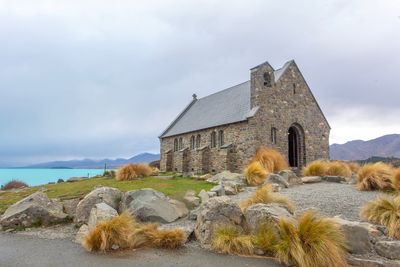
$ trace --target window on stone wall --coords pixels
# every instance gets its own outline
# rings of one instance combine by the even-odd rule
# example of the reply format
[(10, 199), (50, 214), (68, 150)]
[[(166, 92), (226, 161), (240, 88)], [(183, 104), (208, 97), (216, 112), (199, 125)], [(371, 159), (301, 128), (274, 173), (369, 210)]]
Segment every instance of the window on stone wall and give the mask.
[(224, 144), (224, 134), (223, 130), (220, 130), (218, 134), (219, 145), (221, 148)]
[(181, 138), (179, 138), (179, 150), (183, 149), (183, 139)]
[(191, 136), (190, 143), (190, 148), (193, 149), (195, 148), (195, 136)]
[(199, 135), (197, 135), (196, 140), (196, 148), (200, 148), (201, 142), (201, 136)]
[(271, 142), (272, 144), (276, 144), (277, 142), (277, 129), (274, 127), (272, 127), (271, 130)]
[(269, 72), (265, 72), (263, 75), (264, 81), (264, 86), (269, 87), (273, 86), (272, 85), (272, 81), (271, 74)]
[(174, 150), (175, 152), (178, 151), (178, 139), (175, 138), (174, 141)]
[(217, 143), (216, 140), (217, 142), (216, 137), (216, 133), (214, 130), (211, 134), (211, 148), (215, 148)]
[(293, 83), (293, 94), (296, 94), (296, 83)]

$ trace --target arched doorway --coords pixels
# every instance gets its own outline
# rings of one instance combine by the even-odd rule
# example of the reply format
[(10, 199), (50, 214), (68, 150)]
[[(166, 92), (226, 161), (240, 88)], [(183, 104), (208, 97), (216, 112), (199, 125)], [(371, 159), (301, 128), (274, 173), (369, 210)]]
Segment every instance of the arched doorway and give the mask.
[(294, 124), (289, 128), (288, 133), (288, 159), (290, 167), (296, 167), (296, 168), (304, 166), (306, 158), (305, 157), (305, 149), (304, 132), (301, 126), (297, 124)]

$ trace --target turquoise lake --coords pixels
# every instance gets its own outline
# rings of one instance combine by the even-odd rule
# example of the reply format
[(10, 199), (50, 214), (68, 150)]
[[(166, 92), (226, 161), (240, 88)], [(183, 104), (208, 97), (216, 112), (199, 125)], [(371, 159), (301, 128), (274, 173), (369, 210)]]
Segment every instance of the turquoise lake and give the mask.
[(103, 174), (103, 169), (28, 169), (8, 168), (0, 169), (0, 185), (3, 185), (9, 181), (13, 179), (19, 180), (24, 182), (31, 186), (42, 185), (47, 184), (50, 182), (57, 182), (59, 178), (66, 180), (71, 177), (92, 177), (96, 175)]

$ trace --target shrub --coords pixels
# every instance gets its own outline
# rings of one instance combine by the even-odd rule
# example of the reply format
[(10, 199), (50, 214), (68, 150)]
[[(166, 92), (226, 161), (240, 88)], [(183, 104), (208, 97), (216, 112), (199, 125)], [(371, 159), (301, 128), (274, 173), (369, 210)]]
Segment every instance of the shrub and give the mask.
[(333, 161), (329, 162), (326, 162), (327, 168), (326, 166), (326, 171), (325, 175), (334, 176), (338, 176), (350, 178), (352, 176), (352, 172), (348, 164), (344, 162), (338, 161)]
[(383, 225), (387, 227), (389, 236), (395, 238), (400, 239), (400, 196), (386, 196), (382, 195), (376, 199), (369, 202), (362, 208), (361, 215), (363, 218), (374, 223)]
[(400, 192), (400, 169), (396, 169), (396, 170), (393, 175), (392, 180), (392, 182), (393, 188), (399, 192)]
[(306, 176), (325, 176), (325, 175), (327, 171), (327, 161), (317, 160), (308, 164), (303, 170), (303, 175)]
[(245, 174), (247, 181), (249, 185), (259, 185), (263, 184), (268, 174), (268, 173), (259, 161), (253, 161), (247, 166), (245, 170)]
[(349, 167), (353, 174), (354, 173), (358, 173), (358, 172), (361, 167), (358, 163), (354, 162), (347, 162), (348, 167)]
[(108, 221), (100, 222), (83, 240), (82, 244), (85, 249), (89, 251), (107, 251), (111, 250), (113, 245), (117, 245), (122, 249), (131, 247), (131, 236), (134, 231), (135, 227), (135, 223), (131, 216), (127, 213), (122, 214)]
[(156, 231), (148, 231), (147, 235), (151, 241), (152, 246), (157, 248), (174, 249), (178, 248), (184, 244), (186, 239), (186, 235), (182, 229), (160, 230), (157, 229)]
[(1, 188), (4, 190), (18, 189), (26, 187), (30, 187), (27, 184), (21, 181), (16, 180), (12, 180), (8, 182)]
[(264, 147), (260, 147), (256, 152), (255, 156), (254, 156), (252, 161), (256, 161), (260, 162), (267, 172), (271, 173), (274, 172), (278, 172), (282, 170), (288, 169), (288, 164), (285, 158), (277, 151), (273, 149), (269, 149)]
[(153, 170), (149, 165), (145, 164), (127, 164), (118, 169), (117, 173), (116, 174), (116, 180), (120, 181), (133, 180), (137, 179), (141, 177), (144, 177), (152, 175), (153, 171)]
[(268, 224), (262, 225), (254, 239), (255, 244), (264, 250), (268, 251), (278, 258), (283, 263), (289, 265), (294, 265), (302, 267), (319, 266), (333, 267), (348, 266), (345, 257), (345, 236), (338, 226), (333, 220), (326, 218), (320, 218), (314, 211), (304, 212), (297, 222), (282, 218), (277, 225)]
[(393, 175), (393, 167), (381, 162), (372, 164), (368, 164), (361, 167), (358, 173), (358, 181), (357, 185), (358, 189), (363, 191), (374, 190), (387, 190), (392, 188), (391, 180)]
[(232, 254), (245, 255), (249, 255), (253, 254), (254, 248), (251, 236), (247, 235), (241, 235), (238, 229), (233, 225), (220, 225), (215, 228), (212, 240), (212, 246), (214, 249), (223, 253)]
[(106, 177), (115, 178), (116, 174), (117, 173), (113, 170), (106, 170), (105, 172), (104, 170), (103, 176)]
[(245, 200), (240, 203), (240, 206), (243, 212), (249, 207), (255, 204), (262, 203), (267, 204), (272, 203), (276, 203), (281, 204), (287, 207), (290, 212), (293, 213), (294, 211), (294, 206), (290, 199), (289, 198), (278, 193), (274, 193), (272, 190), (272, 185), (266, 185), (256, 190), (250, 198)]

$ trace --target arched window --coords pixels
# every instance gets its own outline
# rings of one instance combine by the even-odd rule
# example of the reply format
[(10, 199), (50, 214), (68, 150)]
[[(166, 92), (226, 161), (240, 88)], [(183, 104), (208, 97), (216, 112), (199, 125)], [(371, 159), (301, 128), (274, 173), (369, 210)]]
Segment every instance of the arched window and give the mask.
[(293, 83), (293, 94), (296, 94), (296, 83)]
[(190, 148), (193, 149), (195, 148), (195, 136), (191, 136), (190, 143)]
[(196, 140), (196, 148), (200, 148), (201, 142), (201, 136), (199, 135), (197, 135)]
[(264, 86), (269, 87), (273, 86), (272, 85), (272, 81), (271, 74), (269, 72), (265, 72), (263, 75), (264, 81)]
[(219, 145), (221, 148), (224, 144), (224, 134), (223, 130), (220, 130), (218, 134)]
[(216, 140), (217, 142), (216, 138), (217, 140), (216, 136), (216, 132), (214, 130), (211, 134), (211, 148), (215, 148), (217, 143)]
[(272, 144), (276, 144), (277, 142), (277, 129), (274, 127), (272, 127), (271, 130), (271, 142)]
[(174, 150), (175, 152), (178, 151), (178, 139), (175, 138), (174, 141)]
[(183, 139), (181, 138), (179, 138), (179, 150), (183, 149)]

